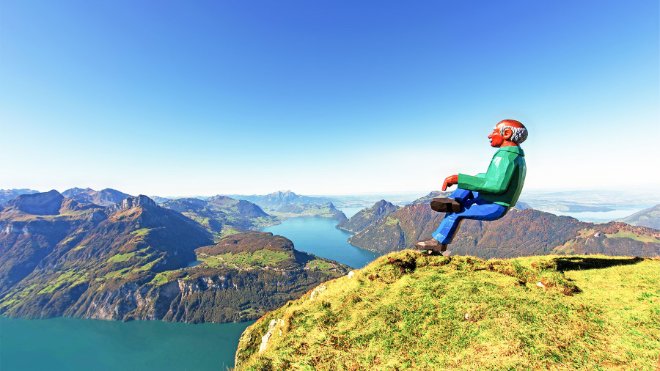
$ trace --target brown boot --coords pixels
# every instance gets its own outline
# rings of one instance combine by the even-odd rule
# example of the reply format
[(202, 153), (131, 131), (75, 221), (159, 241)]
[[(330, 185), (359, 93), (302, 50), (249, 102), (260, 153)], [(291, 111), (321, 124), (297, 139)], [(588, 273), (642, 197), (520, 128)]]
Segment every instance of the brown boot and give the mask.
[(461, 209), (461, 204), (455, 200), (451, 198), (433, 198), (430, 204), (432, 209), (437, 212), (459, 212)]
[(441, 244), (433, 238), (425, 241), (421, 241), (416, 243), (415, 247), (421, 250), (427, 250), (430, 255), (443, 254), (447, 249), (447, 244)]

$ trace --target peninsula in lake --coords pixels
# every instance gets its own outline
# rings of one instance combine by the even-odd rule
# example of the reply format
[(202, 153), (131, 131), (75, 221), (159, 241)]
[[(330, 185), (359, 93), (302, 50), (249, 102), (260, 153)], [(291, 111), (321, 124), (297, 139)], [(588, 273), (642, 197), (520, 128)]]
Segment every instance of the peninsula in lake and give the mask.
[[(0, 314), (36, 318), (59, 316), (123, 320), (138, 319), (158, 319), (189, 322), (222, 322), (255, 319), (268, 310), (276, 308), (322, 282), (346, 274), (347, 268), (341, 264), (295, 250), (293, 244), (284, 237), (241, 229), (255, 226), (265, 216), (247, 205), (247, 210), (255, 213), (255, 221), (251, 224), (248, 216), (230, 226), (237, 232), (215, 241), (209, 228), (177, 211), (160, 206), (147, 196), (129, 197), (116, 204), (105, 206), (73, 200), (53, 190), (45, 193), (23, 194), (8, 202), (0, 213)], [(221, 199), (223, 205), (243, 211), (240, 201)]]

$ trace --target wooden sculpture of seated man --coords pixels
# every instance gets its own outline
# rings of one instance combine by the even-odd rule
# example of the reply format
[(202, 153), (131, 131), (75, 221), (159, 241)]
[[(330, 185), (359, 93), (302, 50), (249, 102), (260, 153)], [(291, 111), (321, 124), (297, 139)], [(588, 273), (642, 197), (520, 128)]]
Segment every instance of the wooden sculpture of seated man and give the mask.
[(527, 130), (523, 124), (518, 121), (509, 119), (499, 122), (488, 136), (491, 146), (499, 149), (494, 155), (486, 173), (481, 173), (474, 176), (464, 174), (452, 175), (445, 179), (442, 187), (443, 191), (455, 184), (459, 187), (447, 198), (434, 198), (431, 202), (432, 209), (438, 212), (446, 212), (445, 217), (442, 221), (430, 240), (419, 242), (415, 245), (418, 248), (448, 255), (447, 246), (451, 242), (462, 219), (470, 219), (490, 221), (503, 217), (511, 207), (515, 205), (522, 190), (526, 173), (526, 167), (523, 149), (519, 146), (527, 137)]

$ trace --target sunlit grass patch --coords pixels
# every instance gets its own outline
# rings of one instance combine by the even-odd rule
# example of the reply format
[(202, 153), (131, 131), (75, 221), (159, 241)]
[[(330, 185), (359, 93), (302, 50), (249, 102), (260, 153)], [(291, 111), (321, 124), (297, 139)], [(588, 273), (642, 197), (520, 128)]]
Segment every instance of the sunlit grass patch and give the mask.
[(257, 267), (272, 267), (276, 266), (280, 263), (293, 258), (289, 252), (264, 249), (253, 252), (227, 253), (214, 255), (199, 254), (198, 259), (210, 267), (215, 268), (223, 266), (233, 267), (241, 269), (251, 269)]
[[(550, 256), (488, 261), (470, 257), (452, 257), (430, 256), (408, 250), (383, 256), (350, 277), (342, 277), (324, 284), (302, 298), (266, 315), (246, 330), (241, 339), (238, 354), (238, 369), (281, 368), (322, 369), (454, 369), (493, 369), (612, 368), (654, 369), (660, 351), (660, 260), (597, 256)], [(262, 338), (270, 330), (271, 334), (265, 351), (259, 352)]]
[(652, 236), (644, 236), (638, 235), (632, 232), (620, 230), (616, 233), (612, 234), (606, 234), (606, 237), (611, 238), (629, 238), (637, 241), (651, 243), (660, 243), (660, 239)]

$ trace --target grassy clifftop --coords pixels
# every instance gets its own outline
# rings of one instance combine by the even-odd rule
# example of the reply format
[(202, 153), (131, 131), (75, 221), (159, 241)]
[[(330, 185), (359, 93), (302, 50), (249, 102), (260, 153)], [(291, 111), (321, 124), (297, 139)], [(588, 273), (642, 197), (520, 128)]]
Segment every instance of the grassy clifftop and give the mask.
[(428, 369), (451, 368), (479, 369), (538, 368), (619, 368), (652, 369), (658, 366), (660, 350), (660, 259), (598, 256), (548, 256), (486, 261), (478, 258), (429, 256), (410, 249), (381, 257), (366, 267), (343, 277), (322, 284), (299, 299), (265, 315), (242, 334), (236, 358), (236, 369), (400, 369), (405, 368)]

